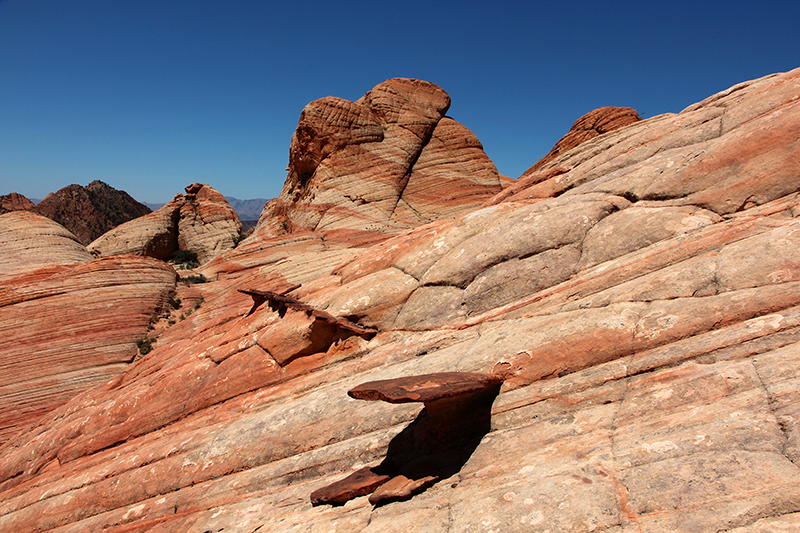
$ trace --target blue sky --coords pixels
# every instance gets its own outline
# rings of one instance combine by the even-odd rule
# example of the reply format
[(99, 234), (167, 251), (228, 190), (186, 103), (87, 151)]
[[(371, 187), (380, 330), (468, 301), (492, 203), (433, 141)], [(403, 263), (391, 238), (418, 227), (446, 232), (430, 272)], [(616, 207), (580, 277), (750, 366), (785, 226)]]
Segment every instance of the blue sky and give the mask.
[(0, 0), (0, 195), (14, 191), (36, 199), (72, 183), (84, 185), (97, 178), (146, 202), (164, 202), (195, 181), (209, 183), (226, 195), (241, 198), (277, 197), (285, 178), (289, 144), (301, 110), (311, 100), (330, 95), (355, 100), (377, 84), (391, 77), (414, 77), (438, 83), (453, 98), (449, 114), (475, 132), (501, 173), (515, 178), (545, 154), (581, 114), (604, 105), (631, 106), (645, 117), (676, 111), (741, 81), (800, 67), (800, 1), (718, 2), (651, 1), (475, 2), (285, 1), (207, 0)]

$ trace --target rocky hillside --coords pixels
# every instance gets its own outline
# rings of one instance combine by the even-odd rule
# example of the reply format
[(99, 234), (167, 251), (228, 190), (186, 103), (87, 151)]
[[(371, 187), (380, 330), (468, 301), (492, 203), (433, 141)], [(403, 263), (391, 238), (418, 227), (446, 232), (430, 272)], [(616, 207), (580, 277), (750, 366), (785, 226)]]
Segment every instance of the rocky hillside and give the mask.
[[(116, 377), (76, 397), (0, 447), (0, 530), (77, 532), (452, 531), (736, 531), (790, 531), (800, 526), (800, 381), (800, 175), (800, 69), (737, 85), (679, 112), (625, 124), (561, 152), (501, 191), (502, 182), (468, 130), (445, 116), (449, 98), (439, 87), (413, 80), (389, 80), (356, 102), (328, 98), (308, 105), (292, 141), (290, 171), (282, 195), (267, 206), (257, 231), (239, 246), (203, 265), (202, 306), (160, 334), (154, 348)], [(118, 287), (100, 313), (131, 290)], [(77, 331), (69, 340), (76, 344), (93, 335)], [(0, 325), (25, 321), (0, 316)], [(5, 291), (20, 291), (23, 283), (11, 283)]]
[(35, 208), (35, 204), (31, 200), (20, 194), (11, 192), (13, 193), (0, 196), (0, 214), (21, 210), (32, 210)]
[(76, 184), (70, 185), (46, 196), (35, 208), (36, 212), (53, 220), (65, 227), (83, 243), (88, 244), (104, 233), (123, 223), (151, 212), (148, 207), (138, 202), (125, 192), (117, 190), (100, 181), (96, 180), (85, 187)]

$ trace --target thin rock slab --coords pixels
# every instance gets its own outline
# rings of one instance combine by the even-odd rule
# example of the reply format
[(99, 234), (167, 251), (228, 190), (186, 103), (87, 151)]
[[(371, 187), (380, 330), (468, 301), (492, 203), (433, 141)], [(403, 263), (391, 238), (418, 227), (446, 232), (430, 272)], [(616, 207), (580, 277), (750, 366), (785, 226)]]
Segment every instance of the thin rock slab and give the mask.
[(408, 499), (416, 493), (421, 491), (439, 480), (438, 476), (431, 475), (416, 479), (407, 477), (406, 475), (400, 474), (378, 487), (370, 496), (368, 500), (373, 505)]
[(442, 373), (428, 374), (368, 382), (351, 389), (348, 393), (352, 398), (373, 401), (385, 401), (389, 403), (430, 402), (477, 392), (502, 384), (503, 380), (501, 376), (489, 374), (460, 372), (446, 372)]
[(391, 476), (377, 472), (374, 468), (368, 467), (364, 467), (341, 480), (316, 490), (310, 495), (312, 506), (327, 504), (341, 505), (353, 498), (372, 493), (377, 488), (390, 480)]

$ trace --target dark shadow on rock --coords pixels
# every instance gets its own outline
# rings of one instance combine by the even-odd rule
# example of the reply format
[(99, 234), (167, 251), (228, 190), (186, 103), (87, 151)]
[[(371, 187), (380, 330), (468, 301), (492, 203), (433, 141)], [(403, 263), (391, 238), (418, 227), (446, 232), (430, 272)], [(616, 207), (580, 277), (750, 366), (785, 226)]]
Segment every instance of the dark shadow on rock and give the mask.
[(469, 459), (491, 427), (491, 407), (501, 388), (500, 380), (479, 390), (424, 402), (425, 406), (416, 419), (390, 441), (385, 459), (377, 466), (364, 468), (333, 484), (314, 491), (311, 496), (312, 505), (330, 504), (340, 505), (355, 497), (371, 493), (369, 501), (377, 506), (391, 502), (408, 499), (439, 481), (457, 474)]
[(387, 466), (391, 465), (396, 473), (403, 473), (414, 465), (424, 460), (438, 470), (429, 472), (446, 478), (458, 473), (491, 428), (491, 410), (493, 402), (499, 392), (500, 385), (495, 385), (481, 391), (425, 403), (425, 407), (413, 422), (394, 438), (389, 445), (387, 455), (382, 464)]

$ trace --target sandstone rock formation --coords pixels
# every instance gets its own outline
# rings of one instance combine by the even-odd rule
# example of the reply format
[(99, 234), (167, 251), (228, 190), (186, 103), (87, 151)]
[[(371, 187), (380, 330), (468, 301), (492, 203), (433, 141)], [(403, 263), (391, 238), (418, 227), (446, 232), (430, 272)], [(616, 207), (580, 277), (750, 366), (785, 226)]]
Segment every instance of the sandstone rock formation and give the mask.
[(41, 267), (72, 264), (91, 260), (92, 256), (73, 234), (56, 222), (30, 211), (20, 210), (0, 215), (0, 282)]
[(289, 174), (280, 196), (267, 204), (261, 218), (262, 236), (277, 236), (290, 232), (317, 230), (333, 238), (348, 239), (353, 243), (375, 239), (377, 234), (390, 233), (412, 228), (424, 223), (461, 214), (477, 206), (501, 190), (500, 178), (494, 165), (485, 154), (479, 141), (466, 127), (444, 115), (451, 104), (449, 96), (438, 86), (424, 81), (398, 78), (381, 83), (356, 102), (328, 96), (308, 104), (301, 114), (290, 148)]
[(556, 158), (582, 143), (600, 135), (610, 132), (641, 120), (637, 112), (633, 108), (608, 106), (596, 109), (579, 118), (564, 137), (559, 140), (547, 155), (523, 173), (522, 178), (534, 173)]
[[(310, 196), (334, 198), (334, 192), (314, 183), (351, 149), (368, 158), (390, 135), (392, 121), (375, 141), (398, 92), (378, 92), (356, 103), (325, 101), (313, 111), (358, 132), (356, 145), (333, 129), (324, 137), (299, 132), (293, 163), (298, 202), (278, 199), (249, 241), (200, 267), (212, 282), (200, 285), (205, 304), (160, 335), (156, 348), (115, 379), (86, 392), (0, 448), (0, 530), (25, 531), (357, 531), (368, 532), (447, 531), (789, 531), (800, 522), (800, 300), (800, 144), (800, 69), (743, 83), (677, 113), (650, 118), (582, 142), (475, 209), (404, 231), (394, 213), (382, 219), (384, 237), (371, 246), (328, 237), (342, 231), (367, 232), (357, 213), (373, 221), (394, 184), (357, 173), (347, 188), (344, 169), (324, 175), (340, 179), (340, 193), (367, 196), (374, 180), (375, 202), (318, 210)], [(456, 372), (487, 374), (503, 384), (489, 406), (463, 410), (446, 425), (416, 403), (389, 404), (351, 399), (347, 393), (365, 382), (399, 383), (412, 395), (407, 377)], [(256, 307), (242, 288), (288, 295), (314, 309), (378, 331), (372, 338), (329, 332), (304, 308)], [(407, 135), (443, 109), (443, 100), (433, 87), (421, 83), (414, 95), (430, 99), (430, 105), (415, 104)], [(438, 447), (443, 428), (462, 420), (467, 440)]]
[(1, 214), (13, 211), (24, 210), (32, 210), (35, 208), (35, 204), (23, 195), (13, 192), (8, 194), (0, 196), (0, 214)]
[(62, 405), (78, 393), (121, 373), (137, 352), (136, 340), (145, 337), (148, 323), (155, 312), (163, 306), (168, 292), (174, 289), (176, 276), (172, 268), (156, 260), (129, 257), (95, 260), (75, 236), (52, 220), (28, 211), (17, 211), (0, 216), (0, 336), (3, 340), (0, 346), (0, 442), (4, 441), (45, 414)]
[(220, 193), (210, 186), (196, 183), (186, 187), (186, 194), (176, 196), (173, 200), (154, 212), (126, 223), (104, 234), (90, 244), (88, 248), (92, 253), (100, 257), (125, 254), (142, 255), (167, 260), (178, 250), (187, 250), (196, 253), (200, 263), (206, 262), (215, 256), (234, 248), (242, 227), (237, 214)]
[(76, 235), (82, 244), (87, 244), (111, 229), (123, 223), (151, 212), (148, 207), (138, 202), (125, 192), (113, 188), (96, 179), (85, 187), (75, 184), (65, 187), (54, 193), (48, 194), (35, 208), (36, 212), (59, 223)]

